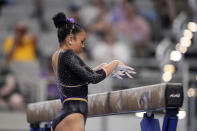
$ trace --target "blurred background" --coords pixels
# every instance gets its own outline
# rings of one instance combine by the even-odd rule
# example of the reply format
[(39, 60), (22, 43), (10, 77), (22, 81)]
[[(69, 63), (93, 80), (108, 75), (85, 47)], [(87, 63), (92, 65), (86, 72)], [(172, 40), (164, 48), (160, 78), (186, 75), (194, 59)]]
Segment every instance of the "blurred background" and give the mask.
[[(28, 103), (54, 99), (58, 99), (55, 80), (51, 64), (51, 56), (59, 45), (57, 37), (57, 32), (53, 24), (52, 19), (53, 15), (60, 11), (66, 13), (67, 17), (73, 17), (78, 23), (84, 27), (87, 32), (86, 46), (85, 51), (79, 55), (86, 63), (92, 67), (104, 62), (108, 62), (115, 59), (118, 59), (135, 68), (137, 73), (133, 79), (128, 79), (120, 80), (109, 78), (98, 84), (89, 86), (89, 94), (119, 90), (167, 82), (176, 82), (183, 83), (185, 99), (184, 97), (184, 104), (179, 113), (179, 121), (177, 131), (197, 131), (197, 34), (197, 0), (0, 0), (0, 99), (0, 131), (29, 131), (29, 125), (26, 121), (25, 108)], [(87, 120), (86, 131), (140, 131), (141, 114), (132, 114), (91, 118)], [(164, 114), (158, 113), (155, 117), (159, 119), (161, 128)]]

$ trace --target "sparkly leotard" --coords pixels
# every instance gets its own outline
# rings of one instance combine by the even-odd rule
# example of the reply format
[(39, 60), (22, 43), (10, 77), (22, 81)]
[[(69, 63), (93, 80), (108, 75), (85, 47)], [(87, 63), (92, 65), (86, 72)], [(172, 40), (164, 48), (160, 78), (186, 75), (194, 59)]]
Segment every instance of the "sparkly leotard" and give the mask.
[(90, 83), (95, 84), (105, 79), (107, 75), (106, 71), (104, 69), (100, 69), (96, 71), (94, 71), (88, 66), (71, 50), (66, 50), (61, 52), (60, 51), (58, 58), (57, 79), (57, 85), (59, 93), (60, 98), (63, 105), (63, 107), (61, 111), (58, 115), (53, 121), (53, 125), (52, 125), (54, 130), (58, 123), (67, 116), (72, 113), (79, 113), (83, 114), (85, 119), (86, 119), (88, 111), (87, 100), (88, 100), (87, 96), (88, 92), (88, 84)]

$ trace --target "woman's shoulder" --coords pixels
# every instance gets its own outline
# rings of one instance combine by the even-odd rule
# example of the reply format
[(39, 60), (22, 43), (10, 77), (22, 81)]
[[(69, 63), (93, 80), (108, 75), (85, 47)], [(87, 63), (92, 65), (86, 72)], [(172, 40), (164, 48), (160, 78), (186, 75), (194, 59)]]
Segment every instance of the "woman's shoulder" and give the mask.
[(67, 49), (68, 50), (64, 50), (60, 51), (60, 55), (65, 56), (77, 56), (77, 55), (73, 50)]
[(77, 61), (75, 60), (80, 60), (79, 56), (72, 50), (64, 50), (59, 53), (59, 58), (60, 60), (64, 59), (73, 61), (73, 60)]
[(74, 54), (74, 51), (70, 49), (65, 49), (67, 50), (61, 50), (60, 53), (63, 54)]

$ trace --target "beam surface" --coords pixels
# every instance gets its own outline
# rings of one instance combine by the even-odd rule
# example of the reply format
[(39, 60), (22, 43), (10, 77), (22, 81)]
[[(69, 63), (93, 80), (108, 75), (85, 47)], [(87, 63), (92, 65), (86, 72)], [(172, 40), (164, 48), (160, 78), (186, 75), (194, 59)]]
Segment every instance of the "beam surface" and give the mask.
[[(181, 107), (183, 102), (183, 93), (182, 84), (178, 83), (164, 83), (160, 84), (152, 85), (147, 86), (132, 88), (124, 90), (115, 91), (103, 93), (88, 95), (88, 111), (89, 109), (88, 116), (90, 117), (108, 115), (126, 113), (132, 112), (136, 112), (152, 110), (152, 111), (157, 110), (163, 110), (168, 107)], [(47, 101), (29, 104), (28, 104), (26, 112), (27, 114), (27, 121), (30, 123), (37, 123), (52, 120), (58, 113), (61, 110), (62, 106), (60, 100), (50, 100), (52, 101)]]

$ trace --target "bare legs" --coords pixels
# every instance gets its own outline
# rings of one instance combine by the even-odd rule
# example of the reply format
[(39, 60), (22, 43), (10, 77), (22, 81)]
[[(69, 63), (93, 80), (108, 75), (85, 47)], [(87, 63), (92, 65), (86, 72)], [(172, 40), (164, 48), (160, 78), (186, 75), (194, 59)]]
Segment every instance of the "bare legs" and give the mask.
[(56, 131), (85, 131), (85, 129), (84, 116), (82, 114), (78, 113), (74, 113), (64, 118), (57, 126), (55, 130)]

